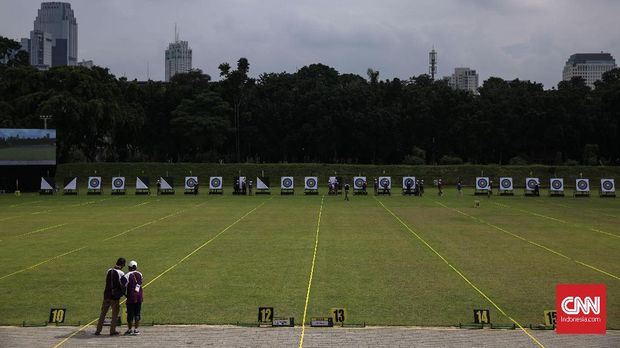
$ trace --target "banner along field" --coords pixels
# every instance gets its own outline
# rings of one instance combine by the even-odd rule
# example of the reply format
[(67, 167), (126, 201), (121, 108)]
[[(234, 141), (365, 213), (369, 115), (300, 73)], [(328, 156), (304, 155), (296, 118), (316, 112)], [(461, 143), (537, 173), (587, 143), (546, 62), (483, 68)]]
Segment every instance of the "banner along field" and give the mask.
[(20, 197), (0, 195), (0, 261), (1, 325), (41, 324), (47, 321), (51, 307), (67, 308), (65, 324), (88, 323), (99, 315), (106, 270), (121, 256), (136, 261), (145, 278), (143, 322), (195, 324), (257, 323), (257, 307), (274, 307), (276, 317), (294, 317), (298, 326), (304, 318), (329, 316), (331, 308), (346, 307), (348, 324), (449, 326), (473, 322), (473, 309), (489, 309), (492, 324), (513, 324), (509, 316), (522, 326), (544, 323), (543, 312), (554, 308), (556, 283), (601, 283), (607, 285), (607, 328), (620, 330), (620, 203), (617, 199), (525, 197), (474, 197), (472, 189), (459, 196), (449, 187), (441, 198), (432, 189), (423, 197), (404, 197), (399, 194), (383, 197), (353, 195), (348, 203), (340, 196), (279, 196), (232, 196), (228, 190), (223, 196), (196, 195), (152, 196), (43, 196), (27, 194)]

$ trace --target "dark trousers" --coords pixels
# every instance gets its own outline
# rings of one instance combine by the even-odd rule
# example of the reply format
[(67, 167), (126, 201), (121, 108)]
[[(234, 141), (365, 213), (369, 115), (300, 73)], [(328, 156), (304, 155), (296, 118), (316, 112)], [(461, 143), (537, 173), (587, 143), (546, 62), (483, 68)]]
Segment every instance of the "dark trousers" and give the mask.
[(99, 319), (97, 326), (96, 332), (99, 333), (102, 331), (103, 323), (105, 319), (107, 313), (110, 307), (112, 307), (112, 318), (110, 328), (110, 333), (116, 332), (117, 320), (119, 313), (119, 300), (108, 299), (104, 299), (101, 307), (101, 311)]

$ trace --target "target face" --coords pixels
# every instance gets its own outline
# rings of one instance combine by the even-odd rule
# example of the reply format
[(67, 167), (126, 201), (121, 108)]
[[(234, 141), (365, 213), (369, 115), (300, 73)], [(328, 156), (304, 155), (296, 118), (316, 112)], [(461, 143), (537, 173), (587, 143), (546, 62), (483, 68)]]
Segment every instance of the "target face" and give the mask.
[(487, 178), (480, 178), (477, 180), (477, 184), (478, 188), (483, 189), (487, 189), (489, 183)]
[(403, 181), (403, 188), (407, 188), (408, 186), (412, 188), (415, 186), (415, 182), (413, 178), (409, 177), (405, 177)]
[(100, 186), (101, 182), (99, 178), (98, 178), (92, 177), (94, 178), (90, 178), (89, 183), (89, 188), (94, 189), (98, 189)]
[(289, 177), (283, 177), (281, 181), (281, 187), (285, 189), (289, 189), (293, 188), (293, 179)]
[(359, 188), (363, 187), (364, 181), (362, 178), (356, 178), (354, 184), (356, 188)]
[(603, 179), (601, 185), (602, 188), (604, 192), (613, 192), (614, 190), (614, 181), (610, 179)]
[(500, 185), (502, 189), (507, 190), (512, 189), (512, 179), (508, 178), (502, 178), (500, 181)]
[(528, 179), (527, 182), (527, 188), (531, 190), (534, 190), (538, 182), (537, 180), (533, 179)]
[(197, 182), (194, 178), (188, 178), (186, 182), (186, 186), (190, 188), (194, 188), (196, 186)]
[(306, 178), (305, 182), (306, 184), (306, 188), (309, 189), (316, 189), (317, 183), (317, 182), (316, 178), (312, 177), (308, 178)]
[(588, 180), (584, 179), (578, 179), (576, 185), (578, 190), (581, 191), (587, 191), (589, 187), (589, 183)]
[(382, 189), (389, 188), (387, 189), (391, 188), (391, 178), (389, 177), (380, 177), (379, 180), (379, 187)]
[(212, 177), (210, 180), (210, 188), (213, 189), (221, 189), (222, 187), (222, 181), (221, 177)]
[(120, 178), (116, 178), (113, 182), (114, 189), (115, 188), (122, 188), (124, 185), (124, 180), (123, 180)]
[(556, 179), (552, 179), (551, 181), (551, 185), (552, 189), (557, 190), (561, 190), (563, 188), (563, 184), (562, 180)]

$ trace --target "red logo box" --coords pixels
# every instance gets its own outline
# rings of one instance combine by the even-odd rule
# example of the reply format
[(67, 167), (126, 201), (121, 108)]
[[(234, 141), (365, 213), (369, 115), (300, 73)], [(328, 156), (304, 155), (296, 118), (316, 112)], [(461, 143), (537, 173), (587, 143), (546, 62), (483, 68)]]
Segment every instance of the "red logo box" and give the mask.
[(556, 287), (556, 308), (557, 312), (556, 325), (556, 333), (561, 334), (606, 334), (606, 288), (605, 284), (558, 284)]

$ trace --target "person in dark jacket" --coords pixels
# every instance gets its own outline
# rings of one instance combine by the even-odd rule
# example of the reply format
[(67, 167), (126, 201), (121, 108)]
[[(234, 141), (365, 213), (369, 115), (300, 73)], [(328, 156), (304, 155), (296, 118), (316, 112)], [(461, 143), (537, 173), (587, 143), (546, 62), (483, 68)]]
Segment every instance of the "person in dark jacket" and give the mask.
[[(139, 328), (141, 317), (141, 307), (143, 300), (143, 275), (137, 270), (138, 266), (137, 262), (132, 260), (128, 265), (128, 273), (123, 278), (123, 283), (126, 284), (127, 292), (126, 291), (127, 322), (128, 328), (124, 335), (131, 335), (129, 334), (138, 335), (139, 333)], [(132, 323), (133, 325), (133, 332), (132, 329)]]
[(122, 257), (117, 260), (116, 265), (108, 270), (106, 274), (105, 287), (103, 295), (103, 300), (99, 319), (96, 330), (95, 335), (100, 335), (106, 315), (110, 307), (112, 308), (112, 318), (110, 326), (110, 336), (118, 335), (120, 334), (116, 330), (117, 320), (119, 312), (119, 299), (123, 296), (124, 291), (121, 279), (124, 275), (122, 270), (125, 266), (126, 260)]

